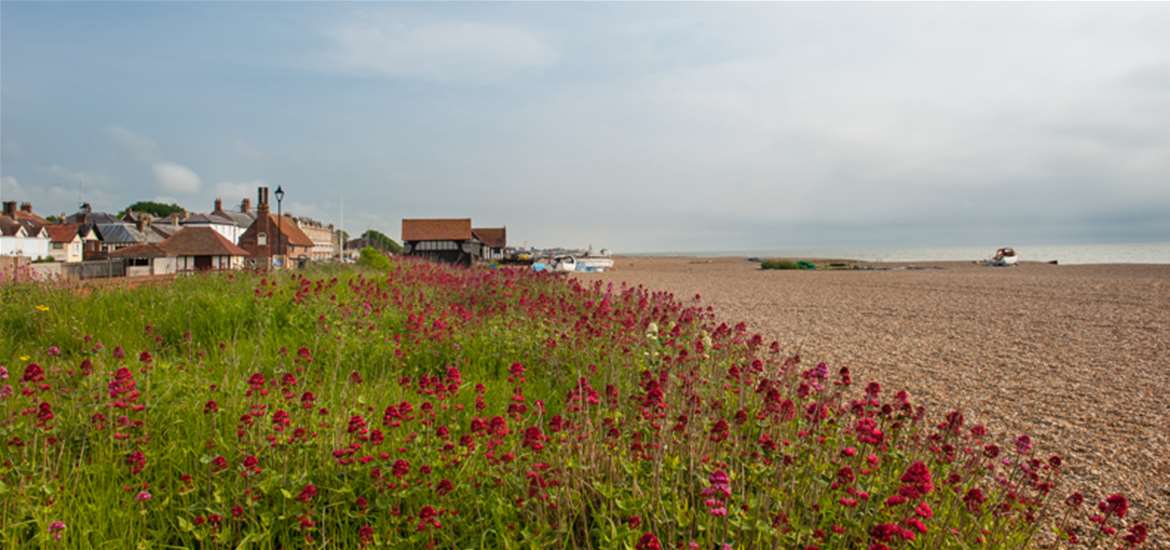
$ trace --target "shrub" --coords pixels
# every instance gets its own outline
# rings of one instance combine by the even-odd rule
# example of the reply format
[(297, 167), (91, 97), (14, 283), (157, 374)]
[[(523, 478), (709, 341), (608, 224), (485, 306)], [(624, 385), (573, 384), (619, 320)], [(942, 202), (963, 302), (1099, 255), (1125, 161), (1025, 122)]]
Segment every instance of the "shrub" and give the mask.
[(360, 250), (360, 257), (358, 261), (359, 265), (370, 268), (384, 271), (390, 268), (390, 262), (388, 257), (383, 253), (372, 247), (368, 246)]
[[(1097, 537), (1102, 544), (1144, 539), (1144, 524), (1127, 524), (1128, 502), (1119, 494), (1094, 502), (1060, 489), (1060, 457), (1041, 456), (1026, 435), (1002, 442), (955, 411), (932, 416), (904, 392), (892, 393), (875, 382), (856, 388), (848, 369), (809, 364), (740, 324), (725, 324), (701, 303), (638, 287), (610, 287), (516, 269), (460, 269), (397, 258), (387, 273), (358, 270), (284, 274), (214, 274), (131, 290), (95, 289), (84, 297), (67, 288), (14, 284), (0, 290), (0, 538), (4, 546), (348, 547), (718, 547), (762, 548), (1021, 547), (1049, 523), (1063, 538)], [(1041, 515), (1050, 502), (1068, 508)]]

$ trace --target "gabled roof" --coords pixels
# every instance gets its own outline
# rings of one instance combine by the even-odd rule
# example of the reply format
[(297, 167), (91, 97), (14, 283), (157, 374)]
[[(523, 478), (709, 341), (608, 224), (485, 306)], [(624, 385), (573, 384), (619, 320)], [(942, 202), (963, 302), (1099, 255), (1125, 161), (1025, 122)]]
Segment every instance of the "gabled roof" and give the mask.
[(157, 245), (171, 255), (180, 256), (250, 256), (248, 252), (229, 241), (213, 229), (208, 227), (185, 227), (172, 236)]
[(27, 235), (24, 225), (18, 222), (12, 218), (6, 215), (0, 214), (0, 235), (11, 237), (22, 237)]
[(238, 227), (247, 229), (254, 222), (255, 216), (251, 213), (228, 211), (222, 211), (221, 216), (230, 219)]
[(113, 223), (109, 224), (96, 224), (97, 231), (102, 242), (115, 244), (124, 243), (140, 243), (147, 242), (146, 236), (140, 232), (132, 225), (124, 223)]
[(480, 240), (484, 244), (493, 248), (502, 248), (506, 247), (506, 227), (498, 228), (473, 228), (472, 232), (476, 239)]
[(470, 240), (472, 238), (471, 221), (468, 217), (461, 219), (402, 219), (402, 241)]
[(192, 215), (182, 222), (183, 225), (201, 225), (205, 224), (228, 225), (236, 225), (235, 220), (213, 212), (205, 214), (201, 213)]
[(48, 220), (32, 212), (28, 212), (21, 210), (17, 210), (15, 213), (16, 220), (24, 222), (26, 221), (34, 223), (38, 225), (49, 225)]
[(48, 232), (52, 243), (69, 243), (80, 237), (78, 224), (54, 224), (52, 225), (46, 225), (45, 228)]
[(141, 244), (125, 247), (109, 253), (109, 257), (142, 258), (153, 258), (171, 256), (175, 255), (167, 253), (159, 244), (151, 243), (146, 244)]
[[(65, 221), (69, 223), (109, 224), (122, 223), (124, 222), (116, 216), (105, 212), (90, 212), (80, 211), (68, 216)], [(88, 221), (85, 219), (88, 215)]]
[(311, 247), (316, 244), (296, 225), (295, 220), (288, 216), (279, 216), (283, 220), (278, 222), (278, 216), (269, 213), (271, 227), (276, 228), (283, 233), (286, 244), (297, 246), (304, 246)]

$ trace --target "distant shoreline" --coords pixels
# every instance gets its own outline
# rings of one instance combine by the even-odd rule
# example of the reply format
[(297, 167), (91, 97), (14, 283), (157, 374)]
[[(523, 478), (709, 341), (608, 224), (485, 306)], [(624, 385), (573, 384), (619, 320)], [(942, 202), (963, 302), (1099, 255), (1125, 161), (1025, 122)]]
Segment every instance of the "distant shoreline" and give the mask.
[[(615, 257), (670, 258), (767, 258), (824, 259), (874, 263), (912, 263), (971, 262), (989, 258), (998, 246), (952, 246), (948, 247), (862, 247), (782, 248), (759, 250), (635, 252), (615, 254)], [(1061, 265), (1170, 264), (1170, 242), (1146, 243), (1078, 244), (1056, 245), (1020, 245), (1004, 243), (1015, 248), (1023, 262), (1043, 264), (1055, 260)]]

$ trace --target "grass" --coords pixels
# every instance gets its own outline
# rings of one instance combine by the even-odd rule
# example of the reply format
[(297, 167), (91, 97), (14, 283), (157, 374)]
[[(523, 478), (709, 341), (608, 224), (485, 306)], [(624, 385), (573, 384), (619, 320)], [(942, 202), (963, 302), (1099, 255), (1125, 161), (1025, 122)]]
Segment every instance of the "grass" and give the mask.
[(1065, 509), (1059, 458), (1038, 456), (1027, 437), (999, 439), (986, 427), (967, 425), (958, 411), (939, 416), (874, 383), (855, 388), (848, 370), (810, 364), (739, 325), (727, 325), (702, 304), (642, 288), (594, 285), (525, 270), (458, 269), (395, 258), (386, 269), (337, 269), (299, 274), (223, 274), (182, 278), (167, 286), (98, 290), (83, 296), (63, 287), (18, 285), (0, 288), (0, 543), (5, 547), (325, 547), (592, 548), (731, 547), (754, 548), (1020, 547), (1051, 536), (1127, 544), (1143, 535), (1118, 494), (1098, 511), (1080, 502)]

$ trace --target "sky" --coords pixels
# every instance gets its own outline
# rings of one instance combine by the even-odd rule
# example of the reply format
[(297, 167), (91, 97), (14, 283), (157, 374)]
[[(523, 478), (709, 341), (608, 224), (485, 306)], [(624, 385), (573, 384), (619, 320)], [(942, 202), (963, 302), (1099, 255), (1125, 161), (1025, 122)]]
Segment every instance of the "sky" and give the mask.
[(137, 200), (175, 201), (194, 211), (208, 211), (215, 196), (233, 205), (262, 185), (285, 188), (284, 210), (338, 224), (355, 234), (372, 227), (398, 238), (402, 217), (471, 217), (477, 226), (507, 226), (510, 245), (606, 247), (619, 252), (753, 250), (825, 246), (934, 246), (988, 244), (1170, 241), (1170, 4), (723, 4), (511, 3), (501, 4), (2, 3), (0, 7), (0, 194), (4, 200), (30, 201), (41, 215), (73, 212), (83, 200), (112, 213)]

